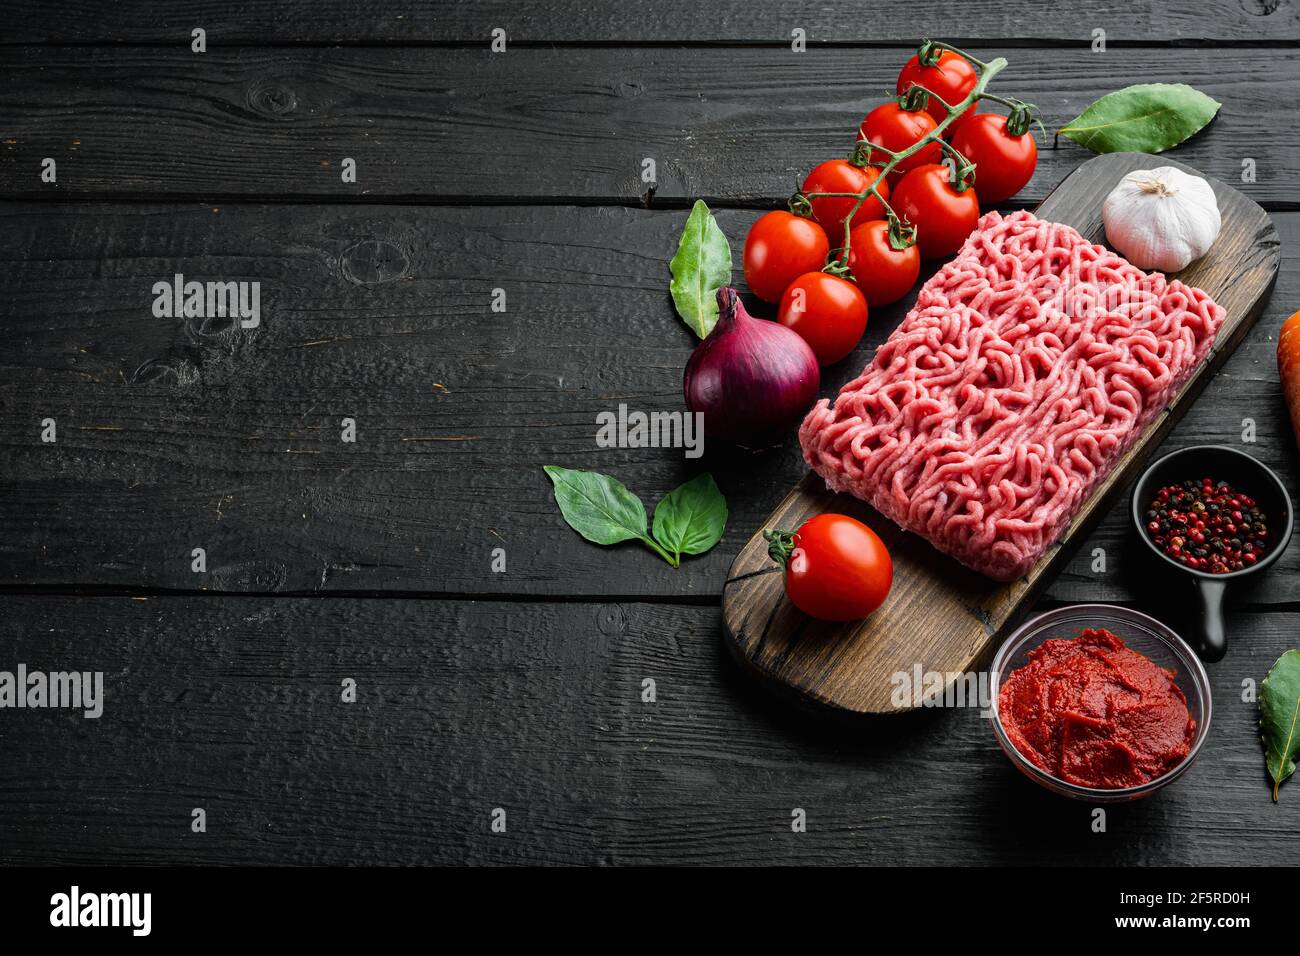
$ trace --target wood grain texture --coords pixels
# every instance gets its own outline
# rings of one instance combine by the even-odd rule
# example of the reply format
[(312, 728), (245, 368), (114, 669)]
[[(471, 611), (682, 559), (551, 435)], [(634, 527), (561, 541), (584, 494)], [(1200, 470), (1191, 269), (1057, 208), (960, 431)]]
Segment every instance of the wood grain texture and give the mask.
[[(1294, 644), (1296, 615), (1250, 615), (1252, 636), (1211, 669), (1215, 723), (1196, 768), (1152, 800), (1109, 810), (1107, 833), (1092, 833), (1091, 807), (1054, 797), (1021, 776), (1007, 761), (977, 709), (941, 710), (845, 723), (818, 720), (776, 706), (735, 669), (718, 643), (718, 610), (669, 605), (328, 599), (7, 597), (0, 599), (0, 666), (104, 671), (104, 716), (91, 721), (67, 711), (5, 709), (0, 729), (6, 780), (0, 791), (0, 862), (74, 864), (708, 863), (911, 864), (1287, 864), (1293, 857), (1300, 785), (1288, 784), (1273, 805), (1256, 732), (1257, 705), (1240, 701), (1243, 678), (1261, 679), (1280, 652)], [(194, 807), (207, 810), (207, 833), (189, 831)], [(489, 814), (506, 809), (507, 833), (489, 832)], [(807, 833), (789, 830), (794, 807), (807, 812)], [(357, 703), (341, 703), (341, 682), (357, 681)], [(641, 700), (646, 678), (655, 680), (656, 702)]]
[[(528, 201), (688, 205), (695, 200), (767, 207), (782, 204), (814, 164), (849, 151), (862, 116), (894, 85), (901, 59), (897, 49), (814, 49), (804, 54), (768, 49), (522, 49), (497, 57), (482, 49), (216, 49), (200, 57), (183, 48), (48, 47), (12, 49), (0, 64), (0, 196), (11, 198), (172, 198), (348, 201)], [(1226, 104), (1209, 128), (1178, 149), (1178, 159), (1239, 186), (1258, 203), (1295, 205), (1300, 165), (1295, 149), (1300, 81), (1300, 50), (1116, 48), (1095, 55), (1085, 47), (1055, 50), (977, 47), (972, 52), (986, 59), (1004, 53), (1012, 65), (994, 81), (995, 92), (1036, 102), (1048, 131), (1062, 127), (1097, 97), (1133, 82), (1189, 82)], [(1016, 201), (1034, 204), (1091, 153), (1063, 138), (1056, 148), (1044, 141), (1036, 176)], [(44, 157), (58, 161), (57, 186), (39, 180)], [(344, 157), (357, 161), (357, 183), (340, 181)], [(645, 158), (656, 161), (654, 193), (641, 178)], [(1257, 181), (1240, 184), (1245, 159), (1256, 161)]]
[[(1107, 508), (1119, 495), (1257, 319), (1273, 286), (1280, 262), (1280, 241), (1267, 213), (1230, 187), (1212, 179), (1224, 225), (1212, 250), (1178, 275), (1184, 281), (1209, 293), (1227, 312), (1210, 356), (1083, 501), (1059, 540), (1023, 578), (1005, 584), (992, 581), (943, 555), (920, 536), (905, 532), (855, 497), (829, 492), (820, 476), (809, 473), (763, 524), (764, 528), (796, 529), (812, 516), (828, 512), (846, 513), (869, 524), (883, 539), (894, 561), (893, 587), (885, 604), (862, 622), (834, 623), (815, 621), (795, 608), (785, 596), (783, 576), (770, 559), (760, 530), (749, 540), (732, 565), (722, 602), (729, 646), (742, 664), (760, 677), (807, 700), (855, 712), (888, 713), (912, 706), (894, 699), (893, 676), (919, 667), (926, 672), (961, 674), (981, 665)], [(1151, 156), (1119, 152), (1095, 158), (1077, 169), (1036, 211), (1042, 218), (1076, 227), (1087, 240), (1104, 241), (1100, 210), (1104, 199), (1127, 172), (1152, 166)]]
[[(1212, 668), (1216, 721), (1197, 768), (1155, 800), (1110, 810), (1107, 834), (1091, 833), (1089, 808), (1048, 796), (1012, 770), (974, 710), (831, 722), (774, 705), (723, 650), (718, 602), (730, 558), (805, 469), (792, 442), (760, 458), (690, 463), (663, 449), (596, 449), (593, 416), (622, 402), (647, 411), (680, 409), (680, 375), (693, 341), (671, 312), (665, 272), (686, 212), (643, 208), (642, 158), (658, 160), (657, 206), (682, 207), (701, 194), (737, 207), (773, 207), (810, 165), (840, 151), (869, 99), (884, 95), (916, 32), (1005, 44), (1013, 66), (998, 90), (1038, 101), (1055, 127), (1107, 89), (1151, 78), (1192, 81), (1226, 103), (1223, 116), (1174, 155), (1227, 179), (1256, 158), (1252, 199), (1294, 209), (1297, 4), (1292, 0), (1044, 4), (1034, 0), (971, 0), (953, 34), (951, 3), (915, 0), (904, 17), (869, 16), (839, 0), (797, 10), (772, 0), (635, 5), (554, 0), (407, 5), (321, 0), (13, 3), (0, 35), (0, 198), (0, 229), (0, 473), (0, 590), (52, 589), (52, 596), (0, 595), (0, 666), (103, 668), (109, 697), (99, 722), (51, 711), (1, 711), (0, 863), (413, 864), (417, 863), (1290, 864), (1299, 800), (1271, 804), (1251, 705), (1240, 692), (1296, 640), (1298, 613), (1237, 613), (1229, 658)], [(731, 503), (732, 524), (716, 550), (673, 571), (640, 547), (591, 547), (562, 524), (539, 466), (549, 461), (615, 473), (650, 503), (701, 466), (714, 470)], [(1294, 485), (1300, 467), (1275, 380), (1275, 330), (1300, 300), (1300, 211), (1273, 216), (1286, 243), (1277, 293), (1264, 317), (1165, 445), (1238, 440), (1243, 417), (1258, 422), (1256, 453)], [(1116, 507), (1046, 590), (1047, 601), (1122, 600), (1171, 621), (1180, 596), (1151, 587)], [(261, 280), (268, 313), (257, 333), (151, 316), (151, 285), (179, 271), (192, 278)], [(1297, 547), (1235, 607), (1296, 609)], [(824, 395), (852, 377), (907, 310), (877, 310), (860, 350), (824, 376)], [(1047, 151), (1023, 202), (1035, 202), (1088, 154), (1069, 143)], [(76, 597), (68, 592), (161, 588), (276, 596)], [(756, 210), (718, 212), (736, 255)], [(486, 34), (496, 24), (509, 30), (510, 54), (490, 58)], [(39, 445), (39, 420), (58, 417), (60, 444)], [(340, 157), (359, 159), (361, 183), (339, 183)], [(58, 158), (59, 186), (37, 182), (42, 157)], [(809, 30), (809, 54), (787, 52), (791, 26)], [(207, 546), (211, 572), (197, 581), (187, 555)], [(360, 421), (356, 447), (337, 441), (344, 414)], [(192, 27), (208, 30), (208, 54), (187, 52)], [(508, 810), (508, 834), (488, 832), (491, 808)], [(1085, 49), (1095, 27), (1109, 34), (1104, 57)], [(208, 810), (208, 834), (189, 832), (194, 806)], [(338, 701), (343, 677), (358, 680), (358, 703)], [(793, 806), (807, 809), (808, 833), (789, 832)], [(495, 546), (507, 548), (507, 574), (487, 570)], [(509, 312), (488, 311), (496, 287), (508, 290)], [(1104, 573), (1088, 567), (1094, 547), (1109, 555)], [(640, 699), (645, 678), (657, 681), (657, 703)]]
[[(10, 587), (144, 587), (255, 592), (415, 591), (433, 594), (623, 595), (716, 601), (734, 554), (805, 471), (793, 439), (766, 455), (686, 461), (679, 450), (597, 448), (596, 415), (624, 403), (647, 412), (681, 410), (681, 375), (694, 340), (672, 311), (666, 269), (686, 212), (561, 207), (489, 208), (13, 204), (0, 208), (0, 224), (9, 240), (0, 251), (0, 330), (13, 347), (0, 351), (0, 446), (11, 507), (0, 509), (0, 581)], [(585, 543), (563, 524), (540, 466), (548, 463), (612, 472), (650, 504), (700, 467), (714, 471), (733, 515), (721, 545), (675, 571), (638, 545), (604, 549)], [(1244, 418), (1255, 421), (1259, 440), (1249, 448), (1293, 483), (1299, 468), (1276, 377), (1275, 334), (1300, 297), (1300, 214), (1277, 214), (1286, 252), (1277, 293), (1259, 326), (1211, 384), (1167, 445), (1239, 441)], [(254, 333), (153, 317), (151, 285), (178, 271), (190, 277), (261, 280), (266, 319)], [(1117, 509), (1046, 592), (1054, 599), (1130, 600), (1143, 593), (1142, 570), (1130, 566), (1125, 524)], [(823, 396), (853, 378), (910, 307), (907, 301), (873, 313), (867, 337), (854, 354), (823, 374)], [(1300, 569), (1299, 548), (1241, 599), (1257, 604), (1296, 601), (1289, 579)], [(723, 211), (718, 218), (736, 251), (758, 212)], [(59, 422), (60, 442), (52, 447), (39, 443), (39, 422), (49, 415)], [(206, 578), (190, 573), (189, 551), (200, 545), (210, 554)], [(339, 442), (342, 417), (357, 417), (358, 444)], [(1099, 546), (1109, 555), (1105, 574), (1092, 574), (1090, 553)], [(508, 312), (489, 311), (494, 286), (508, 290)], [(508, 573), (490, 573), (491, 551), (506, 548)]]
[(886, 15), (864, 16), (861, 5), (845, 0), (831, 0), (799, 11), (775, 0), (720, 0), (705, 7), (687, 0), (669, 0), (642, 7), (602, 0), (531, 0), (526, 5), (506, 0), (476, 0), (395, 6), (349, 0), (284, 0), (236, 5), (218, 0), (181, 0), (161, 6), (136, 0), (107, 4), (93, 0), (75, 0), (52, 7), (32, 0), (16, 0), (8, 5), (10, 22), (3, 43), (118, 42), (185, 44), (193, 26), (204, 26), (211, 44), (464, 42), (485, 44), (493, 26), (505, 28), (514, 43), (746, 42), (788, 44), (792, 27), (806, 29), (809, 43), (913, 43), (922, 35), (988, 39), (1061, 40), (1087, 44), (1094, 28), (1106, 29), (1112, 43), (1209, 40), (1271, 42), (1300, 39), (1300, 25), (1294, 0), (1203, 0), (1196, 2), (1085, 0), (1067, 4), (1037, 0), (968, 0), (955, 17), (952, 4), (943, 0), (910, 0), (905, 17)]

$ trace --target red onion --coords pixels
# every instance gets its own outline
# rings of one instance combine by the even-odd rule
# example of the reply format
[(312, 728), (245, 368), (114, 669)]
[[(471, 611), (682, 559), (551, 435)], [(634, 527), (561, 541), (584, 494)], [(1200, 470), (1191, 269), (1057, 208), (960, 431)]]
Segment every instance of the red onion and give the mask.
[(692, 412), (703, 412), (706, 437), (726, 444), (753, 445), (770, 444), (780, 440), (788, 430), (797, 425), (814, 400), (820, 384), (819, 366), (813, 351), (799, 334), (776, 322), (756, 319), (748, 314), (734, 288), (724, 287), (717, 292), (720, 316), (713, 330), (695, 349), (685, 369), (684, 389), (687, 406)]

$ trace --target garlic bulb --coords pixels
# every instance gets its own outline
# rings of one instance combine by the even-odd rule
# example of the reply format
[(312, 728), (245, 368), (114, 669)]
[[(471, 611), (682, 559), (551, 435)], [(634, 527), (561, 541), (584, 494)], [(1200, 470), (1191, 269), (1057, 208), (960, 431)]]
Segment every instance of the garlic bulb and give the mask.
[(1107, 241), (1138, 268), (1177, 272), (1207, 252), (1219, 234), (1221, 217), (1213, 190), (1205, 180), (1172, 167), (1159, 167), (1128, 173), (1104, 200), (1102, 215)]

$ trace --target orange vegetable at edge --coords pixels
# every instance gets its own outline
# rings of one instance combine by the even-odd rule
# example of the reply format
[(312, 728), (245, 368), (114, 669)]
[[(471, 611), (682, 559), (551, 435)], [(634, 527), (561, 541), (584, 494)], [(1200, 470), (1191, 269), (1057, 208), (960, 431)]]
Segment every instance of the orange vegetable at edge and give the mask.
[(1285, 401), (1289, 411), (1294, 432), (1298, 443), (1300, 443), (1300, 310), (1292, 315), (1283, 325), (1279, 337), (1277, 349), (1279, 373)]

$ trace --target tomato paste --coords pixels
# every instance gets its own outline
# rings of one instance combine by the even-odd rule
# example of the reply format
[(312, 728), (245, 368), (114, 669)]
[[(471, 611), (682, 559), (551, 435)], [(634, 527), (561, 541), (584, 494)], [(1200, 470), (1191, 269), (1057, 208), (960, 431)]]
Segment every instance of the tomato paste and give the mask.
[(999, 715), (1007, 736), (1019, 752), (1033, 764), (1064, 781), (1085, 787), (1111, 789), (1141, 785), (1173, 769), (1188, 755), (1196, 726), (1172, 672), (1160, 667), (1105, 629), (1084, 629), (1076, 638), (1047, 640), (1029, 654), (1029, 662), (1008, 675), (999, 691)]

